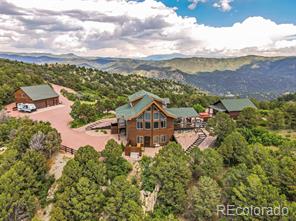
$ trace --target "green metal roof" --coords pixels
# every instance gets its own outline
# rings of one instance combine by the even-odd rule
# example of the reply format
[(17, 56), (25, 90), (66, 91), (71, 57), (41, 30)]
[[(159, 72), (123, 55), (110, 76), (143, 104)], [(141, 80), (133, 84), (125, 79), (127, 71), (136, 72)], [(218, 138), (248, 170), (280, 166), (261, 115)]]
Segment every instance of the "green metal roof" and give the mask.
[(215, 103), (214, 105), (210, 105), (210, 108), (212, 108), (220, 112), (223, 112), (227, 111), (223, 104), (219, 101), (220, 102)]
[(227, 110), (229, 112), (238, 111), (242, 111), (244, 108), (249, 107), (256, 108), (256, 107), (250, 99), (245, 98), (243, 99), (222, 99), (218, 102), (213, 105), (214, 106), (218, 107), (216, 108), (221, 108), (221, 105), (218, 104), (222, 104), (226, 111)]
[(31, 86), (21, 87), (22, 91), (23, 91), (34, 101), (40, 100), (57, 97), (60, 96), (48, 85), (37, 85), (35, 86)]
[[(144, 109), (146, 107), (150, 106), (150, 104), (152, 104), (154, 100), (157, 100), (166, 101), (158, 96), (146, 91), (142, 90), (130, 96), (129, 95), (129, 99), (130, 103), (121, 106), (116, 109), (116, 117), (118, 118), (122, 118), (126, 120), (130, 119), (136, 116), (141, 113)], [(174, 118), (187, 117), (194, 117), (198, 116), (198, 114), (195, 110), (194, 108), (164, 108), (163, 106), (163, 111), (168, 115)], [(131, 102), (136, 100), (138, 99), (142, 99), (138, 102), (133, 106), (132, 107)]]
[(116, 114), (117, 118), (122, 118), (127, 119), (131, 118), (136, 115), (140, 113), (144, 108), (153, 102), (153, 98), (147, 95), (142, 96), (144, 97), (134, 106), (129, 105), (131, 104), (126, 104), (117, 108), (115, 111), (116, 111)]
[(162, 100), (163, 99), (158, 96), (152, 93), (148, 92), (144, 90), (141, 90), (129, 96), (128, 97), (129, 101), (131, 102), (141, 98), (145, 96), (146, 95), (147, 95), (154, 98), (158, 100)]
[(178, 118), (193, 117), (197, 117), (198, 115), (198, 114), (195, 110), (194, 108), (188, 107), (184, 107), (182, 108), (167, 108), (167, 111), (171, 113), (177, 117)]

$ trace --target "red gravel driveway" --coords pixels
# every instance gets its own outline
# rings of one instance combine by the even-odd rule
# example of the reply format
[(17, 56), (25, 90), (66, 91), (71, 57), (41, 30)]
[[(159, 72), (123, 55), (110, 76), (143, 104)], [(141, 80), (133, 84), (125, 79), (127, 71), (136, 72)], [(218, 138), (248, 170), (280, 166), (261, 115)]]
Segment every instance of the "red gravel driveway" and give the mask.
[(93, 146), (97, 151), (102, 151), (105, 145), (109, 139), (113, 139), (117, 140), (117, 135), (105, 134), (88, 133), (84, 130), (80, 129), (73, 129), (69, 127), (69, 123), (73, 120), (70, 115), (71, 107), (73, 103), (63, 96), (60, 92), (63, 88), (70, 91), (71, 90), (58, 85), (52, 85), (55, 91), (60, 94), (60, 100), (61, 104), (57, 106), (41, 109), (36, 112), (28, 114), (26, 113), (21, 113), (17, 111), (12, 111), (12, 107), (16, 104), (11, 104), (6, 107), (7, 111), (10, 116), (19, 117), (27, 116), (33, 120), (46, 121), (50, 122), (52, 126), (58, 130), (61, 135), (62, 139), (62, 145), (75, 149), (77, 149), (82, 146), (89, 145)]

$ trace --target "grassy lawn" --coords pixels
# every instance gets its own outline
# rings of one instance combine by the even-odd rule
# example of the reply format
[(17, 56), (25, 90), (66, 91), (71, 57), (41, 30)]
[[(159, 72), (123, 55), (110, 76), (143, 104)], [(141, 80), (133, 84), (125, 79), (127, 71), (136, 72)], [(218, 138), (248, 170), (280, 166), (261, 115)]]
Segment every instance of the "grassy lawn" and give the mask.
[(296, 139), (296, 131), (294, 130), (280, 130), (276, 131), (276, 133), (283, 136), (284, 137), (286, 137), (292, 139)]

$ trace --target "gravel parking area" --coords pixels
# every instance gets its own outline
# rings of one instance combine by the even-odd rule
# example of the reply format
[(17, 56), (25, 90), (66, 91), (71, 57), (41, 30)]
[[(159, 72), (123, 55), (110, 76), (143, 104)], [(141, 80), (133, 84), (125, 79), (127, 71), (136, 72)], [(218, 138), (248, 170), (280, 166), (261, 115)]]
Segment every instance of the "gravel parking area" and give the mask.
[(22, 117), (26, 116), (33, 120), (44, 121), (50, 122), (52, 126), (58, 130), (61, 135), (62, 139), (62, 145), (75, 149), (77, 149), (82, 146), (89, 145), (93, 146), (97, 151), (102, 151), (105, 145), (109, 139), (113, 139), (118, 140), (116, 135), (111, 135), (110, 133), (104, 134), (96, 134), (94, 133), (90, 134), (85, 131), (85, 129), (73, 129), (68, 126), (72, 120), (70, 115), (72, 102), (70, 101), (60, 93), (61, 89), (65, 89), (71, 91), (73, 90), (57, 85), (52, 85), (55, 91), (60, 94), (60, 100), (61, 104), (56, 106), (46, 108), (38, 110), (32, 113), (21, 113), (17, 111), (13, 111), (12, 109), (16, 104), (11, 104), (6, 106), (7, 114), (14, 117)]

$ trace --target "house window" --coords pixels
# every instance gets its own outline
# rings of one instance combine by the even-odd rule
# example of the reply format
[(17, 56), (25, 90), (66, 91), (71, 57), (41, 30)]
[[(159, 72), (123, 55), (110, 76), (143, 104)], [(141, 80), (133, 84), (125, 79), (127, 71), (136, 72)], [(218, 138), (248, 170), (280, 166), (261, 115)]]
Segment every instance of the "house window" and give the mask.
[(166, 119), (162, 119), (161, 122), (161, 128), (167, 128), (167, 120)]
[(144, 118), (142, 114), (141, 116), (139, 116), (136, 120), (136, 128), (139, 129), (143, 129), (143, 118)]
[(145, 122), (146, 121), (150, 121), (151, 119), (151, 112), (150, 111), (146, 111), (144, 115)]
[(137, 136), (137, 143), (143, 144), (144, 142), (144, 140), (143, 136)]
[(149, 121), (145, 122), (145, 129), (151, 129), (151, 122), (147, 122)]
[(166, 143), (168, 140), (168, 136), (166, 135), (161, 135), (160, 138), (160, 143)]
[(153, 113), (153, 119), (154, 121), (158, 121), (159, 119), (159, 112), (157, 111)]
[(159, 127), (159, 123), (160, 122), (156, 121), (153, 123), (154, 127), (153, 125), (154, 129), (158, 129)]
[(153, 136), (153, 144), (159, 144), (159, 138), (161, 137), (157, 136)]
[(137, 121), (137, 129), (143, 129), (143, 122), (141, 121)]

